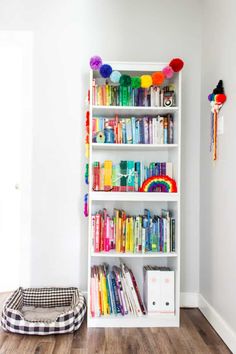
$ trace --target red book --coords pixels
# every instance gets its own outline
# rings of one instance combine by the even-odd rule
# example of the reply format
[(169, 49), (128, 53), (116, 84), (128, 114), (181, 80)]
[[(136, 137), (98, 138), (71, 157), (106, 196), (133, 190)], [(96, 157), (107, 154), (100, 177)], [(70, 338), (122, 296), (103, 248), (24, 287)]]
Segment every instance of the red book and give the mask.
[(138, 301), (143, 314), (146, 314), (146, 311), (141, 298), (138, 288), (135, 277), (134, 276), (131, 270), (129, 268), (129, 273), (130, 273), (134, 288), (137, 295)]

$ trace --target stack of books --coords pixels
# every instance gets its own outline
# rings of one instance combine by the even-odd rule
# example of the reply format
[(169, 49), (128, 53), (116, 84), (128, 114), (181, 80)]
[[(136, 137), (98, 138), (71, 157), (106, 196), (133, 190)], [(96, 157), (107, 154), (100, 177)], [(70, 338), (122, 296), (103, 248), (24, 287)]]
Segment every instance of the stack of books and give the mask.
[(105, 118), (101, 117), (93, 118), (92, 133), (93, 139), (92, 137), (93, 142), (97, 143), (101, 142), (100, 137), (101, 133), (104, 134), (104, 143), (131, 144), (174, 144), (174, 132), (173, 115), (169, 114), (164, 116), (150, 117), (144, 117), (140, 118), (136, 117), (124, 118), (120, 118), (117, 116), (114, 118)]
[[(168, 176), (172, 179), (172, 162), (152, 162), (148, 165), (146, 165), (142, 162), (138, 161), (137, 162), (133, 161), (122, 160), (119, 164), (115, 164), (110, 160), (105, 160), (104, 163), (97, 161), (93, 162), (92, 171), (92, 180), (93, 182), (92, 187), (94, 191), (102, 191), (125, 192), (137, 192), (147, 178), (154, 176)], [(162, 192), (162, 187), (158, 187), (157, 192)]]
[(157, 86), (152, 86), (149, 88), (136, 88), (134, 89), (130, 86), (126, 87), (115, 84), (111, 84), (108, 80), (101, 79), (94, 79), (92, 88), (93, 98), (93, 105), (110, 106), (150, 106), (154, 107), (171, 106), (175, 106), (175, 87), (173, 84), (161, 88)]
[(108, 252), (112, 250), (116, 251), (118, 253), (134, 253), (157, 252), (169, 253), (170, 252), (175, 252), (175, 218), (173, 218), (170, 211), (163, 209), (160, 216), (156, 215), (152, 215), (148, 209), (143, 210), (145, 215), (131, 216), (123, 210), (115, 209), (112, 216), (110, 216), (105, 208), (92, 215), (92, 246), (94, 252)]
[(123, 264), (119, 267), (113, 266), (110, 272), (107, 265), (95, 266), (91, 267), (90, 298), (90, 309), (92, 317), (97, 317), (109, 315), (123, 315), (121, 316), (129, 315), (142, 316), (146, 314), (146, 311), (143, 304), (134, 275), (130, 269)]

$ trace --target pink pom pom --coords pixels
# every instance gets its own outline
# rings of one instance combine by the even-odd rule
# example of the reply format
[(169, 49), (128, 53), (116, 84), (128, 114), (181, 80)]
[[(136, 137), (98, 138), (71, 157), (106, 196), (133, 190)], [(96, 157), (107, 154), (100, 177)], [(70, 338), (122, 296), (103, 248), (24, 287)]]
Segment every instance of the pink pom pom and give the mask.
[(169, 79), (173, 77), (174, 72), (171, 66), (166, 66), (162, 71), (164, 75), (167, 79)]

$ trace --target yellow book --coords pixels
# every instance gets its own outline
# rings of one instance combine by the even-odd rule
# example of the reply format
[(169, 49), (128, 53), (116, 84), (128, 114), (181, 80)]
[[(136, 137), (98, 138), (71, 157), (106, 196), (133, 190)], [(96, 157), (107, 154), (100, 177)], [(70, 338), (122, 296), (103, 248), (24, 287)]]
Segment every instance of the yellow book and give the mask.
[(104, 315), (107, 315), (108, 313), (108, 305), (107, 292), (106, 283), (106, 279), (103, 273), (102, 275), (102, 293), (103, 303)]
[(110, 107), (111, 103), (111, 85), (108, 85), (108, 104)]
[(125, 252), (129, 252), (130, 250), (130, 219), (131, 218), (127, 217), (126, 222), (126, 226), (125, 230), (126, 228), (125, 241)]
[(100, 86), (98, 86), (98, 105), (102, 105), (102, 87)]
[(115, 239), (116, 245), (116, 252), (120, 252), (121, 240), (121, 224), (120, 211), (117, 209), (115, 209), (115, 227), (116, 241)]
[(133, 231), (133, 217), (131, 217), (130, 220), (130, 252), (134, 252), (134, 241), (133, 236), (134, 238)]
[(107, 191), (111, 190), (112, 186), (112, 161), (110, 160), (105, 160), (104, 163), (104, 190)]
[(106, 91), (105, 96), (105, 101), (107, 107), (109, 104), (109, 86), (110, 85), (106, 84), (106, 88), (105, 93)]
[(104, 189), (104, 166), (102, 166), (100, 170), (100, 188), (99, 188), (102, 192)]

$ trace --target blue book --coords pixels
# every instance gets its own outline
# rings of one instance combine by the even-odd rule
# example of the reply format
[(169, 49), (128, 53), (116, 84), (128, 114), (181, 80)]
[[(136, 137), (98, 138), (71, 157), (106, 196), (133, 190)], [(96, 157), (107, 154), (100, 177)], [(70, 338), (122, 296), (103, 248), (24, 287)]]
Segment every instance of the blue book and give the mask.
[(144, 130), (144, 119), (141, 119), (140, 122), (140, 143), (143, 144), (145, 143), (145, 140), (144, 133), (145, 135)]
[(107, 275), (107, 278), (109, 290), (110, 295), (111, 305), (112, 313), (116, 315), (117, 313), (115, 299), (113, 290), (112, 285), (111, 279), (111, 275), (110, 271)]
[(140, 120), (138, 119), (136, 119), (135, 126), (135, 133), (136, 131), (135, 136), (136, 144), (139, 144), (140, 142)]
[(114, 296), (116, 308), (116, 312), (119, 313), (121, 313), (121, 308), (120, 299), (119, 299), (117, 287), (115, 274), (113, 270), (111, 273), (111, 278), (112, 288)]
[(136, 134), (135, 123), (136, 119), (135, 117), (131, 117), (132, 134), (132, 140), (133, 144), (137, 144), (136, 138)]

